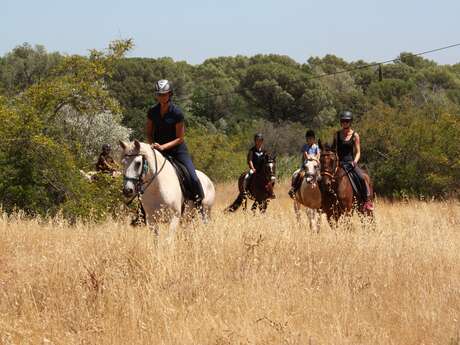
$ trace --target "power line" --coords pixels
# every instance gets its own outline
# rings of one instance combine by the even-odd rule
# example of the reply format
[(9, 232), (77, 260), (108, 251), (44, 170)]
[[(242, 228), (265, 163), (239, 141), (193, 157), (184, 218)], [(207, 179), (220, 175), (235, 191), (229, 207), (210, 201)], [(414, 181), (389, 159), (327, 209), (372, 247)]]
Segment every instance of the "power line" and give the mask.
[[(335, 72), (309, 76), (305, 79), (309, 80), (318, 79), (356, 71), (369, 68), (376, 67), (386, 64), (401, 61), (400, 57), (396, 58), (373, 63)], [(213, 97), (224, 96), (234, 94), (245, 89), (249, 91), (257, 91), (257, 90), (269, 87), (265, 85), (261, 86), (252, 88), (243, 88), (236, 90), (226, 92), (209, 94), (203, 96), (195, 97), (195, 99), (205, 99)], [(413, 56), (420, 56), (440, 51), (449, 49), (460, 46), (460, 43), (454, 44), (416, 53), (409, 53)], [(175, 99), (178, 101), (183, 101), (190, 100), (192, 96), (188, 96), (184, 97)]]

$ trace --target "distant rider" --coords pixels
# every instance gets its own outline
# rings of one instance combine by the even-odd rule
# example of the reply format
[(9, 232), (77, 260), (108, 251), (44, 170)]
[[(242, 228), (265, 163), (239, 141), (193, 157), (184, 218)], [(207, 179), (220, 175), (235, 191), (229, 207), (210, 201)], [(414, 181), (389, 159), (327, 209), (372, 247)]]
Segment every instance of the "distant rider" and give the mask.
[(340, 124), (342, 129), (336, 132), (333, 141), (333, 147), (337, 154), (341, 166), (348, 164), (350, 164), (361, 180), (362, 184), (365, 188), (361, 196), (364, 201), (363, 209), (366, 210), (372, 211), (374, 208), (371, 198), (370, 191), (370, 187), (365, 177), (365, 174), (358, 165), (358, 163), (361, 157), (361, 151), (360, 138), (357, 132), (352, 129), (351, 125), (353, 118), (353, 114), (349, 111), (342, 111), (340, 114)]
[[(247, 163), (249, 167), (249, 170), (245, 176), (243, 182), (243, 193), (246, 194), (252, 178), (257, 172), (261, 173), (263, 168), (264, 163), (267, 156), (267, 151), (263, 148), (264, 142), (264, 138), (261, 133), (257, 133), (254, 137), (254, 146), (249, 149), (247, 157)], [(269, 198), (275, 198), (273, 191)]]
[[(300, 173), (304, 168), (305, 162), (310, 159), (315, 159), (319, 164), (320, 156), (320, 149), (316, 143), (315, 132), (312, 130), (307, 130), (305, 137), (306, 137), (306, 143), (302, 146), (301, 151), (302, 155), (302, 159), (300, 167), (300, 171), (295, 174), (292, 179), (291, 187), (288, 193), (291, 198), (294, 198), (297, 191), (300, 187), (301, 183), (300, 178), (301, 174)], [(320, 171), (318, 168), (317, 174), (318, 172), (317, 179), (318, 181), (320, 178)]]
[(102, 147), (102, 151), (100, 155), (96, 164), (96, 171), (99, 172), (105, 173), (112, 174), (117, 171), (117, 165), (111, 155), (111, 145), (109, 144), (103, 144)]

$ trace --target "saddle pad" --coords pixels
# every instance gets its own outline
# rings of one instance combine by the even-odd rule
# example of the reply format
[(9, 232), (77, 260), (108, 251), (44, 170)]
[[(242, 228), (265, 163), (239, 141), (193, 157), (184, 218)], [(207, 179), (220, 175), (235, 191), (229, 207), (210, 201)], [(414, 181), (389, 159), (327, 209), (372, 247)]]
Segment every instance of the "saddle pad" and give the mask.
[(362, 202), (363, 196), (364, 194), (365, 196), (365, 188), (364, 183), (356, 172), (352, 164), (351, 164), (347, 162), (343, 162), (342, 165), (349, 178), (354, 193)]
[(172, 164), (176, 173), (177, 174), (180, 185), (181, 190), (186, 200), (193, 200), (194, 194), (193, 196), (193, 191), (190, 174), (184, 165), (172, 157), (171, 156), (167, 156), (168, 161)]

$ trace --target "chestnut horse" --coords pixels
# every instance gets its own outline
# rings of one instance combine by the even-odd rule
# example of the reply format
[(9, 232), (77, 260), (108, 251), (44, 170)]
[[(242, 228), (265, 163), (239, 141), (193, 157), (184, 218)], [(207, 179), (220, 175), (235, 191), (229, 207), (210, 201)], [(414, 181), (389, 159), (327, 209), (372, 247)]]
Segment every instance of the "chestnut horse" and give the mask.
[[(326, 215), (330, 224), (332, 220), (337, 222), (343, 215), (350, 216), (353, 211), (357, 211), (364, 216), (369, 217), (373, 219), (373, 211), (364, 210), (363, 205), (363, 201), (355, 194), (349, 177), (343, 166), (339, 162), (337, 154), (328, 147), (324, 147), (321, 152), (320, 162), (321, 168), (321, 175), (322, 209)], [(370, 194), (373, 195), (373, 187), (369, 175), (365, 171), (365, 178), (368, 183), (370, 190)]]

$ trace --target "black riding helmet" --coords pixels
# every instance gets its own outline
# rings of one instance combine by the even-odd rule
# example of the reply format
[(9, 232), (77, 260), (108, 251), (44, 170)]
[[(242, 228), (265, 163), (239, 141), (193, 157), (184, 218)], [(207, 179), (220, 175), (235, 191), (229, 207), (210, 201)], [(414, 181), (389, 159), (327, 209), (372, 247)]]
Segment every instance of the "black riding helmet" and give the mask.
[(111, 151), (111, 145), (109, 144), (103, 144), (102, 147), (102, 151), (107, 152)]
[(312, 130), (307, 130), (305, 136), (307, 138), (315, 138), (315, 132)]
[(254, 141), (259, 140), (264, 140), (263, 134), (262, 133), (258, 133), (254, 135)]
[(342, 111), (340, 114), (340, 118), (341, 122), (343, 120), (347, 121), (345, 120), (352, 121), (353, 119), (353, 115), (351, 111)]

